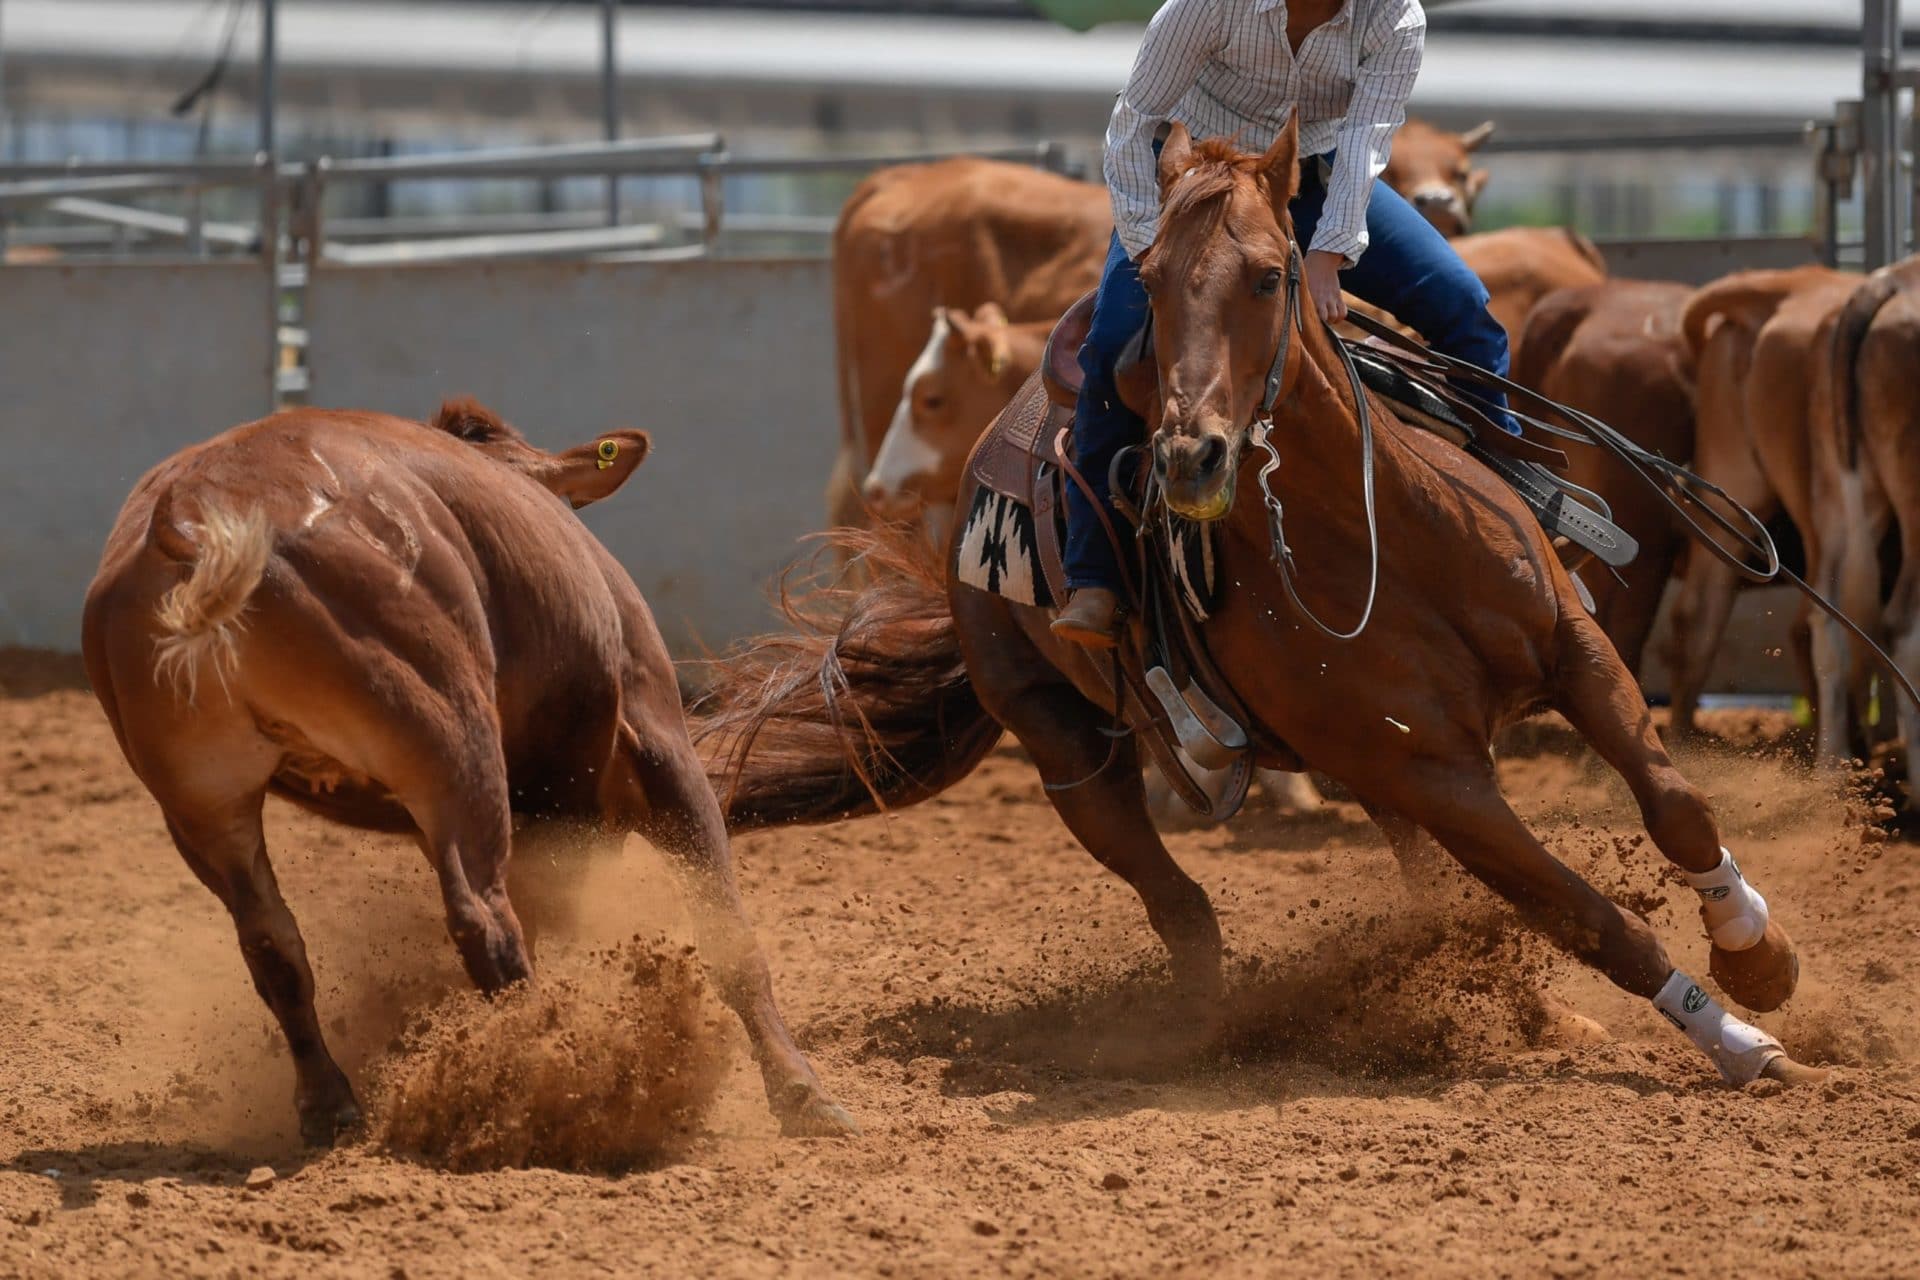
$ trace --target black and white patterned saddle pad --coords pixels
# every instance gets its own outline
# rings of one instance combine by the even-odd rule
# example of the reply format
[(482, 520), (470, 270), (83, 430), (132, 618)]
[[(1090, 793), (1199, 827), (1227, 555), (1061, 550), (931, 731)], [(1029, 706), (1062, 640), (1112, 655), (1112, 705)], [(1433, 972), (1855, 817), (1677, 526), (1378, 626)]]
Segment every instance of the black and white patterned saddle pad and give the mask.
[[(956, 573), (961, 583), (1024, 605), (1054, 609), (1065, 602), (1054, 599), (1039, 550), (1034, 513), (1030, 507), (983, 484), (977, 485), (956, 548)], [(1168, 555), (1172, 577), (1186, 606), (1196, 619), (1205, 622), (1217, 601), (1219, 587), (1216, 548), (1217, 533), (1212, 527), (1169, 516), (1164, 519), (1156, 550)]]
[(1033, 511), (1025, 505), (982, 484), (977, 486), (956, 549), (956, 576), (964, 584), (1023, 605), (1051, 608), (1057, 607), (1041, 561)]

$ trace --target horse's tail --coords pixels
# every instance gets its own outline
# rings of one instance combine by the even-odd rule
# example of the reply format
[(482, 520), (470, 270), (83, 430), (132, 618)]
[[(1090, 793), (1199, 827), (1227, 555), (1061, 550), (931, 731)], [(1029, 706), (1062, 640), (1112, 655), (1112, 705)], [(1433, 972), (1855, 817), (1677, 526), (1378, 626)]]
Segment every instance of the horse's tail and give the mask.
[(200, 675), (209, 669), (225, 689), (238, 661), (237, 637), (248, 601), (264, 577), (273, 548), (272, 530), (263, 511), (255, 507), (239, 513), (206, 500), (197, 501), (198, 519), (187, 523), (177, 485), (160, 494), (149, 523), (148, 544), (164, 557), (189, 566), (187, 576), (165, 592), (156, 607), (155, 679), (171, 684), (191, 704), (196, 700)]
[(1574, 250), (1604, 276), (1610, 274), (1608, 264), (1602, 252), (1592, 240), (1572, 227), (1562, 227), (1561, 230)]
[(1834, 424), (1849, 467), (1856, 466), (1859, 446), (1859, 387), (1856, 375), (1860, 348), (1878, 312), (1917, 277), (1911, 272), (1901, 272), (1897, 266), (1878, 270), (1853, 292), (1836, 317), (1831, 349), (1831, 389)]
[(1003, 733), (977, 697), (965, 666), (939, 566), (895, 532), (840, 530), (829, 536), (832, 548), (863, 566), (865, 585), (857, 590), (836, 582), (783, 596), (782, 605), (794, 630), (747, 641), (711, 664), (715, 678), (712, 691), (693, 708), (692, 729), (732, 830), (829, 821), (905, 806), (934, 796), (970, 774)]

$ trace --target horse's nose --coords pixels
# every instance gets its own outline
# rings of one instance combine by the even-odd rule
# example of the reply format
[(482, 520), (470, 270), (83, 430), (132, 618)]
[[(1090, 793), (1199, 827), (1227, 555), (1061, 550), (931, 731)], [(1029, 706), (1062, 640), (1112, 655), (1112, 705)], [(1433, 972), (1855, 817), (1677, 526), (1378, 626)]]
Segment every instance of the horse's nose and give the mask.
[(1223, 436), (1210, 432), (1192, 436), (1163, 438), (1159, 460), (1163, 479), (1170, 482), (1205, 482), (1223, 466), (1228, 448)]
[(1156, 462), (1167, 504), (1176, 512), (1193, 518), (1210, 519), (1225, 513), (1226, 504), (1230, 503), (1232, 472), (1230, 443), (1223, 433), (1209, 431), (1190, 436), (1162, 437), (1156, 452)]

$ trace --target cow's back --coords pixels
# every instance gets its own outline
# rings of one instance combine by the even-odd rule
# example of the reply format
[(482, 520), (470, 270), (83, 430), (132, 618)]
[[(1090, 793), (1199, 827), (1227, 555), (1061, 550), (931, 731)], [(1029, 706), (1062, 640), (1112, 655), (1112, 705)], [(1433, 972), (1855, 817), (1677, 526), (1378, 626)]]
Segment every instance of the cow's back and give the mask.
[(994, 301), (1016, 322), (1050, 320), (1096, 284), (1113, 224), (1106, 189), (1027, 166), (965, 157), (880, 170), (866, 179), (845, 206), (834, 236), (834, 298), (844, 440), (866, 463), (878, 449), (908, 369), (924, 344), (936, 305), (969, 309)]

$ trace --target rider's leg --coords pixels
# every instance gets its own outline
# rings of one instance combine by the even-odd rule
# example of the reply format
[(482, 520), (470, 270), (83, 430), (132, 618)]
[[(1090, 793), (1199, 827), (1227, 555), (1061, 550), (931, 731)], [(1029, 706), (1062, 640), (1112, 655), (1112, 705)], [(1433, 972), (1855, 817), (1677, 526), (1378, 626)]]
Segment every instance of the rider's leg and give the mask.
[[(1357, 264), (1342, 273), (1342, 286), (1359, 298), (1383, 308), (1420, 333), (1433, 349), (1504, 377), (1509, 371), (1508, 335), (1488, 309), (1488, 289), (1433, 226), (1385, 182), (1376, 182), (1367, 210), (1368, 246)], [(1316, 162), (1309, 162), (1291, 211), (1302, 245), (1309, 245), (1325, 194)], [(1460, 389), (1483, 402), (1496, 422), (1518, 435), (1503, 394), (1464, 386)]]
[[(1121, 402), (1115, 383), (1115, 363), (1129, 340), (1145, 321), (1149, 304), (1136, 269), (1116, 235), (1112, 241), (1097, 295), (1089, 333), (1077, 357), (1084, 377), (1076, 408), (1073, 438), (1074, 463), (1102, 503), (1106, 503), (1110, 468), (1116, 453), (1141, 439), (1145, 423)], [(1111, 643), (1120, 575), (1115, 553), (1102, 527), (1101, 517), (1076, 484), (1066, 485), (1067, 536), (1064, 554), (1066, 577), (1073, 598), (1054, 627), (1057, 634), (1080, 643)]]

